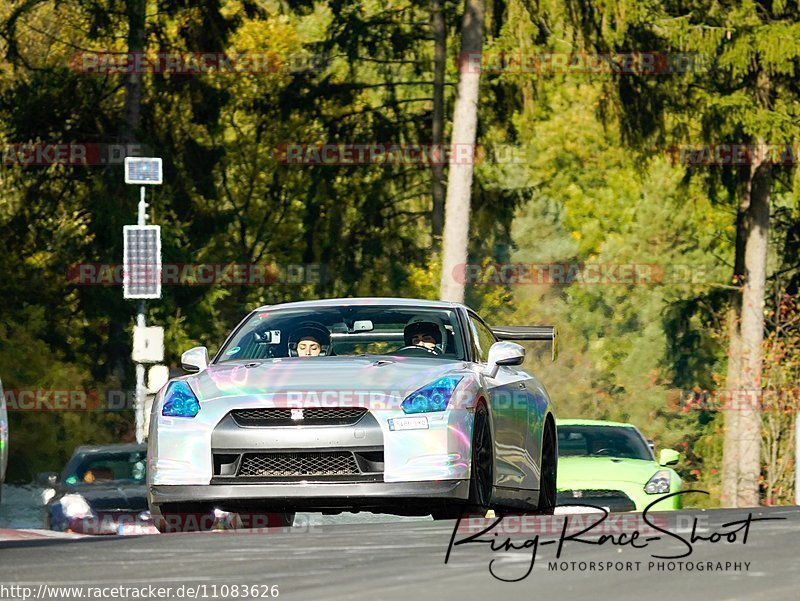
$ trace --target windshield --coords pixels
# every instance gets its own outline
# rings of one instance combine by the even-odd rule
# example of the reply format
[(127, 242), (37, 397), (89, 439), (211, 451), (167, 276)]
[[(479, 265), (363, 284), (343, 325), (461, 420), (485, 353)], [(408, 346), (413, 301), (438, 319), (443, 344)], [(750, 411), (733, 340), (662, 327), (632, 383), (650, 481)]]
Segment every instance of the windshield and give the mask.
[(577, 426), (558, 426), (558, 451), (560, 457), (611, 457), (648, 460), (653, 460), (652, 454), (647, 444), (638, 432), (634, 428), (607, 426)]
[(365, 305), (327, 308), (268, 310), (255, 312), (228, 342), (218, 355), (217, 362), (266, 359), (280, 357), (321, 357), (365, 355), (415, 356), (436, 359), (465, 360), (465, 353), (456, 312), (451, 309), (440, 309), (390, 306)]
[(128, 452), (94, 453), (73, 457), (65, 468), (62, 479), (66, 484), (99, 484), (118, 481), (139, 482), (144, 482), (146, 467), (146, 450)]

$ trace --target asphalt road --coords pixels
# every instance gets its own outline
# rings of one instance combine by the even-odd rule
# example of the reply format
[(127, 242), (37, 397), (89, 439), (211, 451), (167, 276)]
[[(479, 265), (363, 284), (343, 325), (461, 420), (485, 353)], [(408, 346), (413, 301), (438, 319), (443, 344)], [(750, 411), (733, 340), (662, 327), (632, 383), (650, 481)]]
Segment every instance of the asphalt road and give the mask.
[[(748, 510), (683, 511), (678, 514), (654, 514), (650, 519), (677, 536), (661, 533), (640, 522), (635, 514), (626, 514), (625, 522), (609, 520), (581, 537), (596, 540), (595, 531), (630, 538), (637, 529), (642, 534), (635, 544), (644, 544), (644, 536), (662, 536), (646, 542), (647, 548), (634, 549), (629, 546), (592, 545), (566, 540), (557, 570), (551, 569), (558, 540), (565, 518), (575, 529), (592, 523), (586, 515), (555, 516), (545, 521), (530, 517), (527, 524), (507, 519), (498, 526), (509, 530), (495, 537), (490, 533), (483, 534), (499, 548), (508, 535), (519, 548), (539, 534), (540, 553), (528, 577), (516, 582), (502, 582), (491, 575), (490, 568), (503, 579), (521, 578), (530, 567), (531, 548), (493, 551), (488, 543), (454, 545), (448, 564), (443, 563), (456, 522), (401, 522), (300, 527), (265, 534), (242, 531), (124, 537), (48, 538), (0, 542), (0, 599), (11, 595), (1, 587), (15, 585), (177, 587), (199, 587), (198, 598), (214, 598), (213, 594), (235, 597), (224, 585), (257, 585), (255, 596), (239, 594), (239, 598), (265, 598), (272, 585), (278, 585), (279, 599), (324, 600), (361, 599), (371, 601), (388, 600), (557, 599), (606, 601), (665, 599), (761, 601), (800, 601), (800, 507), (753, 509), (752, 518), (784, 518), (750, 523), (745, 543), (745, 523), (723, 527), (726, 523), (747, 519)], [(677, 560), (655, 559), (650, 556), (684, 554), (689, 547), (675, 536), (689, 539), (694, 518), (698, 518), (696, 533), (705, 537), (737, 530), (735, 542), (695, 541), (691, 556)], [(453, 540), (458, 541), (470, 536), (469, 524), (464, 524)], [(78, 598), (62, 591), (60, 598)], [(596, 571), (609, 563), (611, 570)]]

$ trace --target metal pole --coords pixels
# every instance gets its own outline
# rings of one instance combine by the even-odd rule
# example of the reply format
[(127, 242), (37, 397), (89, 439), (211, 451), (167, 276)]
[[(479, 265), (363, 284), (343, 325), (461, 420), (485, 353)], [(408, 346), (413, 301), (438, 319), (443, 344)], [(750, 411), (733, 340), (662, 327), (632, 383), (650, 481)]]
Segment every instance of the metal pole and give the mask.
[(146, 213), (146, 209), (147, 205), (145, 201), (145, 186), (140, 186), (140, 201), (138, 207), (138, 225), (142, 226), (146, 225), (146, 220), (147, 218)]
[[(144, 439), (144, 411), (146, 390), (145, 387), (145, 366), (140, 363), (136, 363), (136, 387), (135, 410), (135, 425), (136, 439), (137, 443), (142, 443)], [(138, 225), (142, 226), (146, 225), (146, 217), (145, 186), (141, 186), (140, 193), (140, 201), (138, 207)], [(145, 318), (145, 300), (139, 300), (136, 321), (136, 326), (142, 328), (146, 327)]]
[(141, 444), (144, 440), (144, 408), (145, 386), (144, 382), (145, 372), (145, 366), (140, 363), (136, 363), (136, 399), (135, 403), (136, 433), (136, 442)]

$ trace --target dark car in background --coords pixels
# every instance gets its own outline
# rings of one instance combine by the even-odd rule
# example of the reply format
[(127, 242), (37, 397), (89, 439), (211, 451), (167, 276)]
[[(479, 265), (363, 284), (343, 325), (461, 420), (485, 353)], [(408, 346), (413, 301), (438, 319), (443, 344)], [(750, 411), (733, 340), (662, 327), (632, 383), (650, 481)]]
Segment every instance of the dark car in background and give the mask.
[(147, 506), (145, 481), (146, 475), (146, 446), (138, 444), (114, 444), (101, 446), (81, 446), (76, 449), (60, 475), (55, 473), (43, 473), (38, 476), (38, 481), (46, 487), (44, 492), (45, 510), (45, 527), (52, 530), (88, 534), (137, 534), (155, 532)]

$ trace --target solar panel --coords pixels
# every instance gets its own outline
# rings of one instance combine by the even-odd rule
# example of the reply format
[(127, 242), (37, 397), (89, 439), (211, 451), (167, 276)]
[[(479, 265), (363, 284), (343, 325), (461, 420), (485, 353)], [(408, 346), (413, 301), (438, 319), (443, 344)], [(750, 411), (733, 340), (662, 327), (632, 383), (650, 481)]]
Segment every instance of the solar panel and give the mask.
[(163, 179), (162, 162), (162, 158), (126, 157), (124, 162), (125, 172), (125, 183), (129, 184), (154, 185), (162, 184)]
[(124, 246), (123, 255), (123, 296), (127, 299), (155, 299), (161, 297), (161, 251), (160, 226), (155, 225), (145, 226), (137, 226), (129, 225), (123, 227)]

